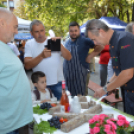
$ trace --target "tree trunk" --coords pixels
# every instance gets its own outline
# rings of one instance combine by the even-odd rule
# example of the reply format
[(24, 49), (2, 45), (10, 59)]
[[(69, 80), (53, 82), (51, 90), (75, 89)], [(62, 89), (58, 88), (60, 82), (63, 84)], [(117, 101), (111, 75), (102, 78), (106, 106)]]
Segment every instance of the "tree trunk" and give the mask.
[(130, 21), (129, 17), (129, 13), (127, 9), (126, 15), (127, 13), (127, 23), (131, 22)]
[(133, 4), (132, 15), (132, 21), (134, 21), (134, 2)]

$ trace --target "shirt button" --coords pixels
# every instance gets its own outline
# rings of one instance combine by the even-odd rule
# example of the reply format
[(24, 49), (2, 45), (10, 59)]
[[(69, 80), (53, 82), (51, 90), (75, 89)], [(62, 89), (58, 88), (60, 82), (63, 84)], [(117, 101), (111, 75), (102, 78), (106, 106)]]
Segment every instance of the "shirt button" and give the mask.
[(111, 47), (114, 48), (114, 46)]
[(125, 84), (125, 87), (127, 87), (127, 84)]
[(115, 66), (112, 67), (115, 68)]
[(116, 69), (118, 69), (118, 66), (116, 66)]

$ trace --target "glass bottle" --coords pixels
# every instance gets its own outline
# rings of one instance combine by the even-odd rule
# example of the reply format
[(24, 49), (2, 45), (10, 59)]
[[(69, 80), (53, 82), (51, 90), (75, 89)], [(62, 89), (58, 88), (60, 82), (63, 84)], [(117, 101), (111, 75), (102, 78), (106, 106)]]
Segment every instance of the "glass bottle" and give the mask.
[(116, 89), (115, 92), (115, 98), (118, 99), (119, 99), (119, 89)]
[(62, 94), (60, 102), (61, 105), (64, 106), (65, 112), (69, 112), (69, 110), (70, 110), (68, 97), (64, 88), (62, 90)]

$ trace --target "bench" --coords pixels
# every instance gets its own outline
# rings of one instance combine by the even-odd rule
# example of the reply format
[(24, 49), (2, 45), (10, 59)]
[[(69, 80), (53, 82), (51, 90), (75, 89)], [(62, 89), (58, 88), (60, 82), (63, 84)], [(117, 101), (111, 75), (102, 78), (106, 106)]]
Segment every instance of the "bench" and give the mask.
[[(121, 97), (118, 98), (120, 99), (116, 99), (115, 96), (115, 94), (111, 93), (113, 94), (111, 94), (104, 98), (106, 103), (110, 104), (112, 104), (110, 105), (115, 104), (116, 109), (117, 107), (117, 105), (118, 103), (123, 101)], [(89, 79), (88, 88), (94, 91), (95, 92), (97, 91), (95, 90), (101, 88), (101, 86), (97, 84), (90, 80)]]

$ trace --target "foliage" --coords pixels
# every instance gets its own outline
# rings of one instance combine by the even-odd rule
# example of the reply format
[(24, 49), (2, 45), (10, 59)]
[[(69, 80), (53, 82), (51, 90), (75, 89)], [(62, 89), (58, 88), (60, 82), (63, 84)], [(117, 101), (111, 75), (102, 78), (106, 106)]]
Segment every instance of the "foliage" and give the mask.
[(32, 20), (35, 19), (41, 20), (44, 23), (46, 30), (47, 33), (49, 29), (51, 29), (55, 32), (57, 36), (64, 36), (68, 31), (68, 26), (71, 21), (76, 21), (81, 25), (86, 21), (94, 18), (98, 19), (103, 16), (109, 16), (107, 17), (115, 16), (122, 20), (126, 22), (130, 22), (132, 20), (132, 16), (134, 16), (133, 11), (133, 6), (134, 0), (25, 0), (25, 4), (23, 3), (15, 10), (15, 14), (21, 18), (28, 19)]
[(33, 107), (33, 113), (36, 114), (42, 115), (43, 114), (47, 113), (49, 111), (46, 109), (40, 109), (40, 106), (38, 105), (35, 107)]
[(0, 2), (0, 7), (7, 7), (3, 4), (2, 4), (1, 0)]
[(18, 1), (17, 3), (17, 7), (15, 8), (13, 13), (18, 17), (20, 17), (20, 18), (28, 20), (29, 18), (27, 15), (27, 13), (25, 13), (25, 5), (24, 1)]
[(41, 121), (39, 124), (35, 124), (34, 127), (34, 134), (42, 134), (44, 133), (42, 132), (51, 134), (58, 129), (54, 128), (56, 127), (50, 127), (50, 126), (49, 122), (45, 121)]
[(131, 127), (129, 122), (128, 122), (124, 116), (120, 115), (119, 115), (117, 120), (116, 120), (112, 118), (109, 119), (109, 117), (107, 115), (103, 114), (99, 115), (96, 115), (91, 119), (89, 121), (90, 130), (90, 134), (131, 134), (129, 133), (133, 131), (133, 128)]
[(38, 1), (32, 0), (26, 0), (26, 12), (28, 12), (29, 17), (31, 20), (36, 19), (42, 20), (44, 24), (46, 27), (46, 31), (48, 31), (48, 29), (52, 29), (52, 30), (56, 31), (56, 35), (60, 35), (63, 36), (68, 30), (68, 26), (71, 21), (76, 21), (81, 24), (82, 24), (84, 19), (88, 17), (88, 12), (87, 14), (86, 10), (88, 6), (88, 2), (91, 0), (44, 0), (46, 1), (42, 0)]
[(97, 19), (101, 17), (102, 16), (110, 16), (108, 17), (114, 16), (118, 17), (118, 18), (127, 22), (129, 22), (131, 20), (132, 16), (129, 14), (132, 14), (133, 6), (133, 4), (134, 0), (117, 0), (119, 1), (115, 0), (94, 0), (93, 5), (94, 5), (93, 8), (90, 8), (90, 11), (93, 12), (95, 11), (95, 14)]

